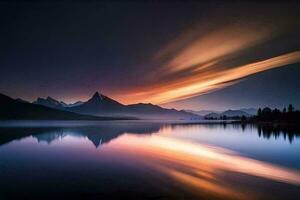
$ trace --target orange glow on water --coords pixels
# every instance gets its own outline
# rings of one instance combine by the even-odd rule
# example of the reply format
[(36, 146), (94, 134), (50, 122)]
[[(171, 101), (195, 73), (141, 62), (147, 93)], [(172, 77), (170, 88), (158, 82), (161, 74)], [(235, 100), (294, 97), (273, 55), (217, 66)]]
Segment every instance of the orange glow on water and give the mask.
[(139, 161), (144, 165), (165, 175), (175, 180), (184, 187), (196, 193), (206, 193), (213, 196), (219, 197), (223, 197), (231, 199), (252, 199), (255, 194), (253, 196), (245, 195), (243, 191), (234, 186), (227, 183), (222, 177), (226, 172), (235, 173), (241, 173), (251, 177), (258, 177), (272, 181), (282, 182), (300, 186), (300, 172), (242, 156), (230, 150), (172, 138), (165, 136), (158, 135), (144, 136), (126, 134), (112, 141), (104, 147), (104, 151), (109, 150), (120, 156), (124, 155), (126, 159)]

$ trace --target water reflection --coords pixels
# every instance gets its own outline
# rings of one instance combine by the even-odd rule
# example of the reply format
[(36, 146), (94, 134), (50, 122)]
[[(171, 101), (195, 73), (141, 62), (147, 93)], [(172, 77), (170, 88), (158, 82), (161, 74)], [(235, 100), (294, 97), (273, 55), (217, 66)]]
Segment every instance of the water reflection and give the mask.
[(261, 137), (269, 139), (272, 137), (273, 137), (276, 139), (280, 137), (281, 136), (283, 136), (284, 140), (288, 139), (288, 140), (291, 144), (295, 138), (299, 138), (300, 136), (300, 127), (298, 126), (284, 126), (276, 125), (278, 126), (270, 125), (258, 125), (257, 128), (258, 133), (259, 137)]
[[(207, 127), (205, 128), (210, 129), (223, 128), (224, 130), (233, 128), (239, 131), (243, 132), (251, 130), (255, 130), (258, 136), (263, 138), (264, 139), (272, 139), (270, 138), (278, 139), (282, 138), (292, 144), (295, 138), (296, 139), (300, 139), (300, 126), (298, 125), (286, 125), (258, 124), (252, 124), (228, 123), (230, 124), (226, 123), (213, 124), (209, 123), (210, 124), (201, 124), (202, 127)], [(198, 124), (185, 124), (185, 126), (195, 126)], [(182, 125), (183, 124), (175, 125), (175, 124), (170, 127), (174, 127)]]
[[(245, 157), (240, 155), (235, 152), (225, 149), (176, 139), (159, 135), (141, 136), (126, 134), (111, 142), (106, 147), (120, 156), (125, 155), (126, 159), (142, 161), (143, 164), (151, 167), (159, 172), (169, 176), (189, 189), (197, 195), (203, 195), (202, 191), (207, 195), (214, 197), (218, 197), (226, 199), (256, 199), (255, 195), (263, 195), (261, 194), (255, 194), (259, 191), (253, 191), (251, 196), (246, 194), (253, 188), (243, 187), (240, 185), (235, 185), (224, 177), (226, 173), (238, 174), (247, 175), (249, 180), (252, 177), (259, 177), (264, 179), (260, 181), (272, 180), (300, 186), (300, 171), (289, 169), (272, 164)], [(265, 197), (269, 197), (266, 193)]]
[[(43, 127), (35, 126), (17, 126), (0, 128), (0, 187), (3, 191), (0, 197), (21, 197), (26, 193), (28, 198), (35, 194), (39, 200), (40, 193), (52, 200), (58, 197), (76, 197), (79, 193), (90, 199), (110, 198), (127, 196), (131, 198), (140, 199), (150, 198), (183, 199), (292, 199), (300, 193), (300, 160), (299, 153), (300, 149), (299, 132), (297, 128), (276, 127), (230, 124), (177, 124), (142, 122), (107, 122), (98, 124), (58, 126), (43, 124)], [(24, 182), (24, 177), (30, 182)]]
[[(103, 124), (85, 123), (75, 124), (70, 122), (61, 124), (52, 124), (47, 126), (48, 123), (42, 122), (41, 127), (37, 124), (33, 123), (26, 124), (25, 122), (18, 124), (18, 122), (12, 123), (0, 122), (0, 145), (7, 143), (16, 139), (20, 139), (29, 136), (33, 136), (40, 142), (45, 142), (49, 144), (55, 140), (61, 139), (67, 135), (82, 136), (86, 137), (97, 147), (124, 133), (128, 132), (142, 134), (158, 133), (161, 128), (168, 126), (174, 129), (179, 126), (190, 127), (200, 127), (196, 124), (180, 124), (158, 123), (145, 123), (135, 122), (128, 123), (124, 122), (115, 124), (113, 123)], [(256, 130), (258, 136), (267, 139), (272, 139), (270, 138), (287, 140), (292, 144), (294, 140), (300, 138), (300, 126), (264, 125), (228, 124), (224, 123), (222, 124), (202, 124), (199, 126), (212, 130), (219, 128), (223, 128), (225, 130), (230, 131), (232, 128), (242, 132), (252, 130)]]
[(36, 138), (38, 142), (45, 142), (50, 145), (53, 141), (61, 139), (68, 135), (76, 137), (87, 137), (94, 145), (97, 149), (102, 144), (106, 143), (124, 133), (129, 132), (143, 134), (149, 134), (160, 131), (161, 124), (146, 123), (138, 124), (127, 124), (121, 123), (119, 124), (103, 124), (95, 126), (88, 126), (72, 127), (74, 126), (66, 127), (42, 127), (44, 128), (36, 127), (14, 127), (10, 128), (6, 127), (4, 128), (0, 128), (0, 145), (10, 142), (14, 140), (19, 139), (30, 136)]

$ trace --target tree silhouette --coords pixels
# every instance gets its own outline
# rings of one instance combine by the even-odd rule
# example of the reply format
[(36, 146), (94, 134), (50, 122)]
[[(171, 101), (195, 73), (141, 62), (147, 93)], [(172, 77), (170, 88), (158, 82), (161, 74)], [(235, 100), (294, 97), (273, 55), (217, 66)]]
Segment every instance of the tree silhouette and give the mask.
[(257, 116), (261, 116), (262, 112), (261, 108), (259, 108), (257, 112)]
[(269, 107), (265, 107), (262, 111), (263, 116), (264, 115), (267, 115), (271, 113), (272, 111)]
[(288, 108), (288, 112), (291, 113), (294, 111), (294, 106), (293, 108), (292, 104), (289, 104)]
[(286, 107), (283, 108), (283, 113), (286, 113)]
[(259, 108), (257, 113), (258, 114), (249, 120), (253, 120), (257, 122), (272, 122), (295, 123), (300, 123), (300, 111), (294, 109), (294, 107), (290, 103), (288, 107), (288, 112), (286, 112), (286, 108), (283, 109), (282, 112), (278, 109), (276, 108), (272, 110), (272, 109), (268, 107), (262, 108), (264, 109)]

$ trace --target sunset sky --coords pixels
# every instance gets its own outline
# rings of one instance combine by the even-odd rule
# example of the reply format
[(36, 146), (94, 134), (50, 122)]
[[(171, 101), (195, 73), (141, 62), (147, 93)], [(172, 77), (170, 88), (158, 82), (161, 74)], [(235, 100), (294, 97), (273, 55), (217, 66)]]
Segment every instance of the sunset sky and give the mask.
[(158, 104), (168, 107), (199, 110), (206, 109), (222, 110), (230, 108), (238, 108), (268, 106), (281, 108), (291, 102), (300, 109), (300, 4), (295, 1), (280, 2), (270, 1), (242, 2), (238, 1), (181, 2), (168, 2), (150, 1), (142, 3), (135, 2), (95, 3), (75, 3), (71, 4), (55, 3), (32, 4), (28, 3), (0, 3), (0, 92), (15, 98), (20, 97), (27, 100), (50, 96), (68, 102), (88, 99), (96, 90), (125, 104), (140, 102)]

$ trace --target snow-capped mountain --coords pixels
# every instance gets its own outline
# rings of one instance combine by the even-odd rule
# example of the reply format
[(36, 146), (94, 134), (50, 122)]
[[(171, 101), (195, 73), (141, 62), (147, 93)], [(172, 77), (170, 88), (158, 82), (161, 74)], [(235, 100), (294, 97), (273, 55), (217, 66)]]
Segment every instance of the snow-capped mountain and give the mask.
[(76, 101), (78, 102), (68, 104), (62, 101), (59, 101), (53, 98), (48, 96), (48, 97), (44, 99), (45, 98), (37, 98), (37, 100), (33, 102), (32, 103), (45, 106), (48, 107), (62, 110), (66, 110), (67, 108), (77, 106), (82, 104), (84, 102), (80, 101)]
[(32, 102), (34, 104), (42, 105), (48, 107), (57, 109), (64, 110), (65, 108), (62, 103), (57, 100), (53, 98), (48, 96), (48, 97), (44, 99), (45, 98), (42, 98), (38, 97), (36, 101)]
[(68, 107), (66, 108), (71, 107), (72, 107), (80, 105), (84, 103), (85, 102), (80, 101), (76, 101), (78, 102), (68, 104), (62, 101), (59, 102), (64, 106), (62, 107)]

